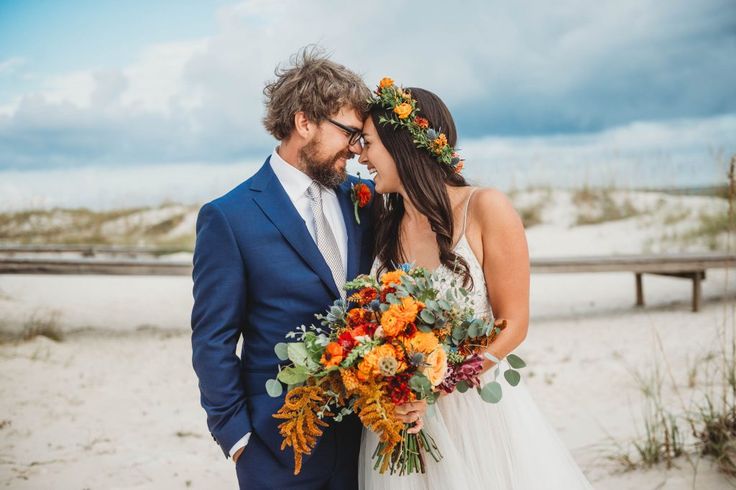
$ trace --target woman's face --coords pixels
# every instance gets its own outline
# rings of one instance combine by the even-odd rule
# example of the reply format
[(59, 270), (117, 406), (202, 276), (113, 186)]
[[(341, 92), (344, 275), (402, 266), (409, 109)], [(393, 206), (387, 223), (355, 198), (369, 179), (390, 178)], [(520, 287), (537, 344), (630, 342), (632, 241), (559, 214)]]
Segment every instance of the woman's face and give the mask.
[(368, 117), (363, 127), (363, 148), (359, 158), (359, 163), (366, 165), (374, 180), (376, 192), (384, 194), (399, 192), (403, 192), (403, 188), (394, 159), (382, 143), (371, 117)]

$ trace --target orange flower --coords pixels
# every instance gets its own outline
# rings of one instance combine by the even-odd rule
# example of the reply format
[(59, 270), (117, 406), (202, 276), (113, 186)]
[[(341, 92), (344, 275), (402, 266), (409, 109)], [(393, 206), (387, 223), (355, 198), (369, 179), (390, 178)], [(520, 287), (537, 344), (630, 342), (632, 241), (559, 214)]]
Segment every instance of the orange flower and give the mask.
[(400, 104), (393, 109), (393, 112), (397, 114), (400, 119), (406, 119), (410, 115), (413, 109), (410, 103), (405, 102)]
[(324, 351), (320, 362), (326, 367), (330, 367), (339, 365), (344, 358), (344, 351), (342, 347), (339, 343), (335, 342), (330, 342), (326, 347), (325, 351)]
[(364, 322), (368, 313), (367, 311), (361, 308), (354, 308), (349, 310), (347, 314), (347, 324), (352, 327), (356, 326)]
[(397, 358), (396, 352), (393, 346), (389, 344), (384, 344), (374, 348), (367, 353), (358, 365), (358, 370), (356, 374), (359, 380), (366, 382), (371, 378), (379, 375), (390, 376), (396, 373), (399, 366), (399, 361)]
[(381, 281), (384, 286), (388, 286), (392, 284), (400, 284), (401, 278), (405, 273), (403, 270), (400, 269), (396, 270), (387, 272), (381, 276)]
[(404, 327), (405, 325), (401, 320), (393, 306), (383, 313), (381, 317), (381, 325), (384, 335), (390, 337), (396, 336)]
[(415, 122), (420, 128), (425, 129), (429, 127), (429, 121), (425, 118), (417, 116), (415, 119)]
[(405, 327), (409, 323), (414, 321), (419, 311), (424, 305), (410, 297), (403, 297), (400, 304), (393, 304), (381, 315), (381, 324), (384, 334), (388, 337), (393, 337), (399, 334)]
[(440, 345), (427, 355), (425, 361), (429, 365), (422, 369), (422, 373), (429, 379), (433, 386), (437, 386), (444, 380), (447, 370), (447, 355), (444, 349)]
[(366, 206), (370, 202), (371, 198), (371, 192), (369, 188), (366, 184), (360, 183), (356, 185), (356, 193), (358, 202), (358, 206), (361, 208)]
[(385, 77), (383, 78), (382, 78), (379, 84), (379, 86), (381, 89), (389, 87), (393, 85), (394, 81), (389, 77)]
[(464, 165), (464, 161), (460, 161), (456, 166), (454, 171), (459, 174), (463, 169)]
[(407, 350), (423, 353), (427, 356), (437, 349), (439, 345), (439, 341), (435, 335), (429, 332), (417, 331), (414, 335), (405, 341), (405, 345), (407, 346)]
[(356, 373), (351, 369), (344, 369), (339, 371), (342, 379), (343, 384), (348, 392), (356, 391), (360, 386), (359, 381), (356, 376)]
[(440, 133), (438, 137), (433, 141), (433, 144), (439, 149), (440, 149), (447, 145), (447, 139), (445, 134), (444, 133)]

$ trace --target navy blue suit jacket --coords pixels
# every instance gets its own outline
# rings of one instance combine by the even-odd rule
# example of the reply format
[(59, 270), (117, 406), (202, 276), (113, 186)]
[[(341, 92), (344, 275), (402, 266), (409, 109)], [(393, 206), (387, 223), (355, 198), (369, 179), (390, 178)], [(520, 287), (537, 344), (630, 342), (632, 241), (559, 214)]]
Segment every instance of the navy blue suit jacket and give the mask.
[[(267, 161), (256, 174), (223, 196), (202, 206), (198, 216), (196, 245), (194, 253), (192, 331), (193, 365), (199, 380), (201, 403), (206, 412), (209, 430), (227, 457), (231, 447), (248, 432), (254, 433), (286, 467), (293, 468), (293, 452), (280, 450), (281, 439), (277, 427), (280, 421), (271, 417), (283, 403), (283, 397), (272, 398), (265, 392), (265, 380), (277, 376), (279, 361), (274, 351), (275, 344), (285, 341), (285, 334), (303, 324), (308, 325), (315, 322), (314, 314), (323, 312), (340, 295), (329, 269), (302, 219)], [(362, 224), (356, 224), (350, 193), (351, 184), (358, 180), (351, 176), (336, 191), (347, 230), (347, 279), (369, 271), (372, 259), (371, 204), (359, 210)], [(240, 360), (236, 355), (236, 345), (241, 334), (244, 338)], [(370, 188), (374, 192), (372, 181), (364, 181)]]

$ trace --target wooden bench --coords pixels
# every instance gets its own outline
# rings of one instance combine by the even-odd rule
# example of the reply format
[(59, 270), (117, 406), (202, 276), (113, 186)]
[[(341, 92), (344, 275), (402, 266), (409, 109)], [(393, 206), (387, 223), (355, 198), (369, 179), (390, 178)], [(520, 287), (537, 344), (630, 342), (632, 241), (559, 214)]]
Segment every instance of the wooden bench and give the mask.
[(716, 253), (700, 253), (694, 254), (659, 255), (616, 255), (535, 259), (531, 261), (531, 267), (532, 273), (583, 273), (606, 272), (631, 272), (635, 273), (636, 297), (636, 306), (644, 306), (643, 279), (643, 274), (651, 274), (688, 279), (692, 280), (692, 311), (699, 311), (702, 293), (702, 282), (706, 277), (705, 273), (707, 269), (728, 268), (736, 266), (736, 254)]
[[(701, 283), (706, 277), (705, 273), (707, 269), (736, 267), (736, 254), (709, 253), (704, 254), (650, 255), (629, 255), (541, 258), (531, 260), (531, 270), (532, 274), (545, 273), (588, 273), (611, 272), (633, 272), (635, 276), (636, 294), (636, 306), (644, 306), (643, 274), (652, 274), (693, 280), (692, 301), (692, 311), (697, 312), (700, 306), (702, 291)], [(3, 257), (0, 249), (0, 274), (89, 274), (112, 275), (191, 275), (192, 266), (190, 261), (175, 261), (156, 259), (103, 259), (94, 257), (94, 251), (91, 258), (20, 258), (12, 256)], [(155, 254), (149, 250), (145, 250), (144, 255)], [(121, 254), (126, 252), (118, 249)]]

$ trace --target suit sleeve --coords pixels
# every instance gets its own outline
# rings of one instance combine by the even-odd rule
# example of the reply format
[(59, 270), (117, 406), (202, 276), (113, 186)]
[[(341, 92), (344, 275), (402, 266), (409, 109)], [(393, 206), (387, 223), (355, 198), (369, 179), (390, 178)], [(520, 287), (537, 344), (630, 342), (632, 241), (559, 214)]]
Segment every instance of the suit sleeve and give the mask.
[(236, 354), (236, 346), (244, 324), (246, 293), (246, 273), (241, 255), (232, 230), (225, 216), (215, 202), (202, 207), (198, 215), (196, 243), (193, 261), (193, 290), (194, 302), (191, 321), (192, 331), (193, 367), (198, 377), (202, 408), (206, 410), (209, 430), (228, 458), (231, 447), (252, 430), (246, 403), (246, 397), (241, 380), (240, 360)]

